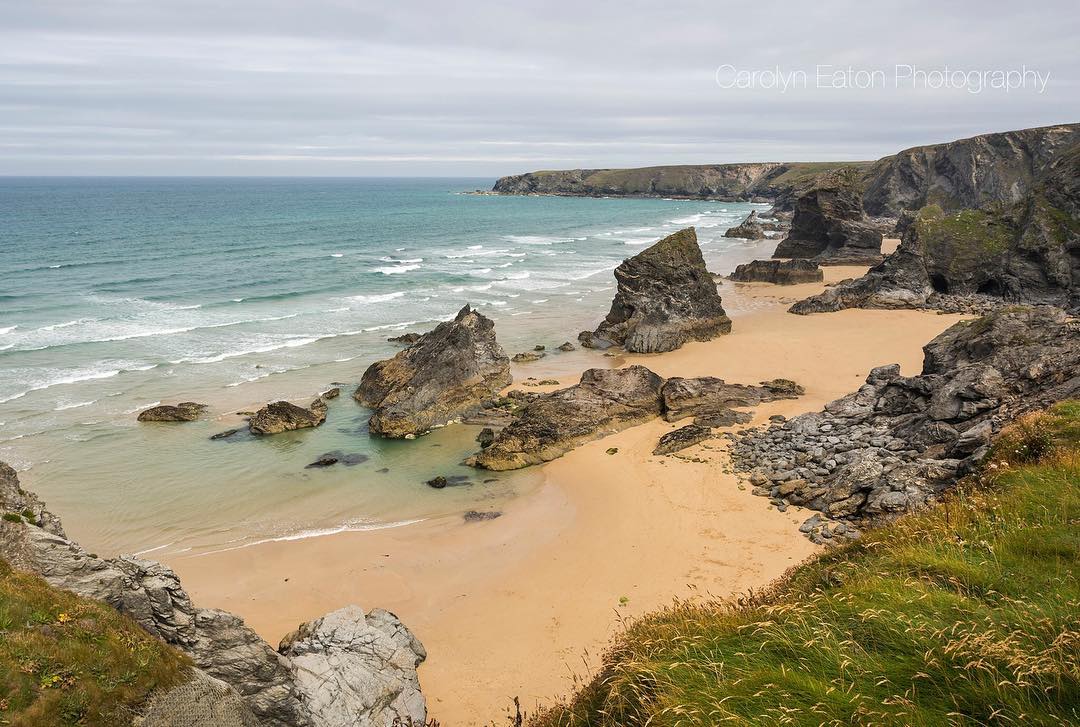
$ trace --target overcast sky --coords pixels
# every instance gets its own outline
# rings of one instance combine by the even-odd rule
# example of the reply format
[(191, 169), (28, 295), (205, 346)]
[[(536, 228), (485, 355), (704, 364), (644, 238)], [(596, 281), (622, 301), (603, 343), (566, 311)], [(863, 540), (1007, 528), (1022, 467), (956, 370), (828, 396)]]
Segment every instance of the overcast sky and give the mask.
[[(999, 130), (1080, 121), (1080, 2), (1060, 2), (717, 2), (479, 2), (471, 0), (423, 3), (332, 0), (187, 0), (178, 3), (155, 0), (0, 0), (0, 174), (499, 175), (541, 168), (635, 166), (652, 164), (876, 158), (909, 146)], [(895, 78), (896, 65), (990, 73), (1028, 68), (1050, 78), (1042, 91), (1031, 75), (1019, 89), (915, 88)], [(732, 74), (777, 69), (786, 74), (804, 74), (807, 82), (794, 88), (721, 88), (736, 81)], [(880, 73), (869, 89), (819, 87), (818, 65)]]

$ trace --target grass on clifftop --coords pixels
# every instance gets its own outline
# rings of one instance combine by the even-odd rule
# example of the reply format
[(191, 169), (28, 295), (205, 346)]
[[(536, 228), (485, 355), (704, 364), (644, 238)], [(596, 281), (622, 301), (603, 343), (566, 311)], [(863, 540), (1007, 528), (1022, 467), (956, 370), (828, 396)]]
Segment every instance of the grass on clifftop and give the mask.
[(51, 587), (39, 577), (16, 571), (0, 558), (0, 724), (33, 727), (69, 725), (103, 726), (130, 725), (136, 709), (151, 691), (185, 681), (190, 663), (185, 656), (148, 634), (128, 618), (107, 605)]
[(970, 480), (936, 507), (867, 533), (862, 541), (834, 550), (796, 568), (768, 593), (741, 604), (678, 604), (632, 623), (606, 656), (604, 670), (568, 704), (536, 717), (534, 725), (968, 725), (1080, 725), (1080, 403), (1074, 400), (1022, 420), (1001, 435), (979, 480)]

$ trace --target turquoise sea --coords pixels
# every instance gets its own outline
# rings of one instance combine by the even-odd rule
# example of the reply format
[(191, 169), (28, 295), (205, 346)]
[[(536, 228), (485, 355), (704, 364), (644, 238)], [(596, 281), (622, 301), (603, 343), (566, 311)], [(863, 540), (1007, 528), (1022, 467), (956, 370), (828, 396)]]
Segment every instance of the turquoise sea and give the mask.
[[(694, 224), (711, 271), (727, 274), (736, 264), (767, 254), (773, 243), (724, 239), (722, 234), (755, 206), (711, 201), (480, 196), (463, 192), (492, 186), (488, 179), (0, 178), (0, 459), (19, 469), (25, 485), (39, 492), (64, 519), (70, 534), (98, 553), (150, 552), (162, 555), (240, 547), (258, 541), (391, 526), (493, 506), (534, 485), (530, 472), (480, 476), (457, 464), (474, 447), (471, 427), (449, 427), (408, 443), (369, 438), (366, 412), (348, 396), (368, 364), (399, 350), (386, 337), (431, 328), (469, 302), (495, 321), (499, 339), (510, 354), (542, 344), (550, 350), (603, 318), (614, 291), (613, 269), (620, 261), (670, 232)], [(244, 436), (211, 442), (214, 432), (244, 425), (237, 413), (280, 398), (304, 401), (337, 382), (345, 389), (322, 428), (261, 439)], [(211, 409), (200, 422), (177, 425), (136, 424), (134, 415), (148, 405), (181, 400), (205, 401)], [(515, 378), (568, 374), (612, 359), (578, 350), (515, 368)], [(303, 465), (334, 449), (363, 456), (361, 464), (314, 470)], [(472, 484), (435, 491), (423, 483), (436, 474), (470, 474)]]

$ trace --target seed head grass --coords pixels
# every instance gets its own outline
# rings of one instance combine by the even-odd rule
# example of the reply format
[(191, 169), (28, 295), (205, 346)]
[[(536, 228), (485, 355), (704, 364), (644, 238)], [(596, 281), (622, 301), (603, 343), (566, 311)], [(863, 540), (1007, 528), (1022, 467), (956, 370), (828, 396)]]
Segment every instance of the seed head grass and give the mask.
[(1080, 499), (1080, 402), (1072, 401), (1021, 419), (999, 436), (980, 475), (968, 478), (936, 506), (867, 532), (860, 541), (831, 550), (795, 568), (765, 592), (733, 601), (681, 602), (630, 623), (607, 652), (601, 672), (569, 702), (538, 714), (533, 726), (820, 725), (1080, 725)]

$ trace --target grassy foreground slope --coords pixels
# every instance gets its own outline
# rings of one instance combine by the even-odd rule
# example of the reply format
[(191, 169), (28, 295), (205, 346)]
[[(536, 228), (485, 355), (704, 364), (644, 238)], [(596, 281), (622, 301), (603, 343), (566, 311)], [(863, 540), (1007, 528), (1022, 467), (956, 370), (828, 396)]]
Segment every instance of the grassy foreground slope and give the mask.
[(605, 669), (569, 703), (540, 715), (533, 721), (536, 726), (607, 725), (1080, 725), (1080, 402), (1074, 400), (1020, 420), (998, 438), (981, 477), (966, 482), (937, 507), (867, 533), (862, 541), (831, 551), (793, 571), (769, 592), (737, 604), (678, 604), (631, 624), (605, 657)]
[(0, 558), (0, 724), (33, 727), (68, 725), (104, 726), (130, 725), (137, 710), (153, 690), (187, 681), (190, 662), (187, 657), (155, 638), (110, 606), (52, 587), (39, 577), (14, 570)]

